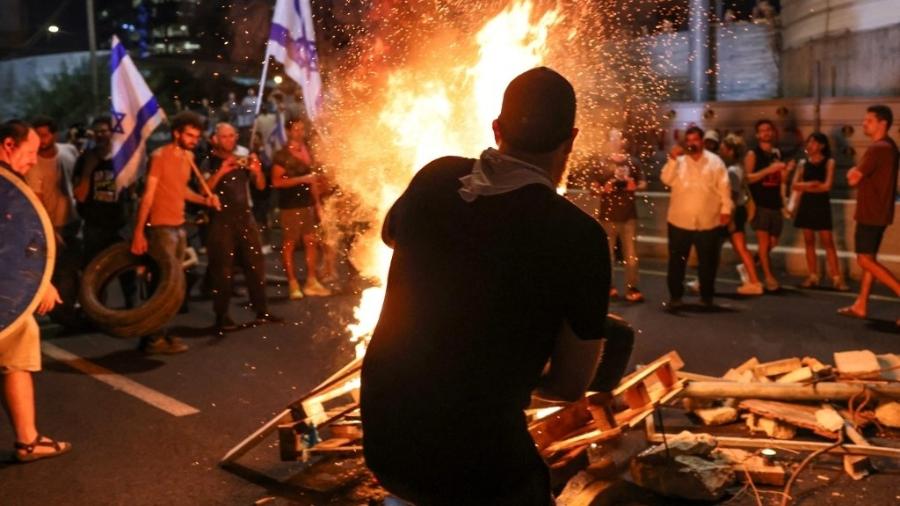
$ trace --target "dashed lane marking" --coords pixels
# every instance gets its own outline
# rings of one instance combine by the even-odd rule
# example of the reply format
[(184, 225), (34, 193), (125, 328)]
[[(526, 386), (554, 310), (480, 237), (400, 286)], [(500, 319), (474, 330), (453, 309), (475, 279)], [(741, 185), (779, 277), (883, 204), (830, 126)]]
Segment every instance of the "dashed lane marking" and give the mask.
[(41, 346), (43, 354), (57, 361), (65, 364), (92, 377), (97, 380), (138, 399), (154, 407), (177, 417), (185, 416), (199, 413), (199, 410), (178, 400), (143, 385), (89, 361), (81, 357), (52, 344), (44, 342)]

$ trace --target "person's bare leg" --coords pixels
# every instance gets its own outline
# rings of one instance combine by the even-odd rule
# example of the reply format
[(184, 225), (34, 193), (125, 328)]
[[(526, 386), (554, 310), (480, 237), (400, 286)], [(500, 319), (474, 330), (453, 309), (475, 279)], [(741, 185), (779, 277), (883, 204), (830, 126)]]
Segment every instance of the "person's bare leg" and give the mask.
[(318, 249), (319, 245), (315, 233), (311, 233), (303, 236), (307, 274), (306, 284), (308, 285), (318, 283), (318, 278), (317, 274), (318, 266)]
[(839, 277), (843, 279), (838, 256), (832, 231), (825, 230), (819, 232), (819, 239), (826, 252), (826, 257), (829, 274), (832, 278)]
[(35, 420), (34, 387), (31, 371), (14, 371), (3, 375), (3, 401), (16, 437), (17, 442), (30, 443), (36, 439), (38, 435)]
[(760, 262), (764, 276), (767, 281), (774, 281), (775, 279), (773, 274), (772, 274), (770, 262), (770, 253), (772, 246), (770, 239), (770, 235), (764, 231), (757, 231), (756, 233), (758, 246), (758, 253)]
[(742, 232), (737, 232), (731, 235), (731, 239), (734, 250), (738, 253), (747, 272), (750, 282), (754, 284), (759, 283), (759, 278), (757, 273), (752, 255), (747, 248), (745, 234)]
[(294, 241), (288, 240), (284, 240), (282, 247), (282, 259), (285, 271), (285, 275), (290, 283), (297, 283), (296, 274), (294, 263), (294, 257), (295, 245)]
[(839, 313), (850, 312), (859, 317), (865, 318), (867, 314), (867, 306), (868, 300), (874, 281), (874, 277), (870, 272), (863, 270), (860, 286), (860, 292), (852, 305), (839, 309)]
[(900, 297), (900, 282), (890, 271), (877, 261), (875, 257), (871, 255), (859, 255), (858, 260), (860, 267), (872, 274), (875, 279), (888, 287), (896, 296)]
[(808, 271), (808, 277), (818, 277), (818, 262), (816, 252), (815, 232), (810, 229), (802, 229), (805, 247), (805, 255)]

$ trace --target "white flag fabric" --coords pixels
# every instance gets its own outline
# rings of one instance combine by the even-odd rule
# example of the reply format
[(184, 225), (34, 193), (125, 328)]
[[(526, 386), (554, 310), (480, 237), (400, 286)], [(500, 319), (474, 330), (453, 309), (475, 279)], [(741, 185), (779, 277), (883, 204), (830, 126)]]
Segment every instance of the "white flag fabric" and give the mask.
[(322, 104), (322, 83), (315, 41), (315, 36), (310, 0), (277, 0), (272, 23), (266, 57), (271, 55), (284, 66), (285, 73), (302, 87), (306, 112), (309, 119), (314, 120), (319, 114)]
[(116, 176), (116, 188), (121, 189), (131, 185), (136, 179), (144, 160), (145, 144), (151, 133), (165, 118), (165, 114), (134, 64), (120, 40), (113, 35), (110, 64), (111, 80), (112, 117), (113, 121), (112, 146), (113, 165)]

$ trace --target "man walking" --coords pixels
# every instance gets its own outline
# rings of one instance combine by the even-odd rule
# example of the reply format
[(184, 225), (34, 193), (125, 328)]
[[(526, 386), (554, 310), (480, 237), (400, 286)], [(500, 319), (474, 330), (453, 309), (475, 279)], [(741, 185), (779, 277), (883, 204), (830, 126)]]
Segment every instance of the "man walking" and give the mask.
[[(29, 315), (18, 328), (14, 329), (0, 341), (0, 375), (2, 379), (2, 403), (8, 415), (15, 434), (15, 458), (22, 463), (60, 455), (72, 450), (69, 443), (56, 441), (39, 433), (36, 426), (33, 373), (41, 370), (40, 330), (34, 317)], [(39, 139), (37, 133), (26, 123), (16, 120), (0, 124), (0, 167), (13, 172), (24, 180), (28, 173), (38, 162)], [(36, 312), (42, 315), (48, 313), (60, 300), (56, 289), (51, 283), (42, 296)], [(53, 241), (54, 237), (48, 237), (47, 241)]]
[(683, 304), (684, 282), (686, 265), (692, 247), (696, 247), (701, 300), (703, 306), (712, 307), (714, 303), (715, 279), (719, 260), (721, 227), (729, 222), (733, 207), (727, 170), (720, 156), (703, 149), (704, 131), (695, 125), (685, 132), (685, 148), (677, 145), (670, 151), (668, 160), (661, 173), (661, 181), (671, 189), (671, 194), (668, 212), (668, 240), (669, 258), (667, 278), (670, 300), (667, 306), (668, 310), (678, 310)]
[[(543, 66), (521, 74), (507, 86), (499, 118), (492, 123), (499, 149), (488, 149), (476, 160), (448, 156), (429, 163), (415, 177), (387, 215), (382, 237), (394, 250), (383, 309), (363, 363), (361, 396), (366, 463), (387, 489), (412, 503), (431, 506), (472, 504), (544, 506), (552, 503), (548, 473), (528, 432), (524, 412), (534, 391), (549, 398), (577, 400), (591, 381), (603, 349), (603, 364), (594, 389), (608, 391), (618, 382), (630, 354), (632, 335), (615, 338), (606, 329), (610, 269), (609, 250), (601, 225), (556, 193), (575, 139), (575, 92), (566, 78)], [(549, 373), (541, 374), (549, 359)]]
[(858, 318), (866, 318), (868, 300), (874, 280), (878, 280), (900, 297), (900, 281), (876, 258), (887, 226), (893, 223), (900, 153), (896, 144), (888, 134), (893, 121), (892, 109), (883, 105), (875, 105), (868, 108), (863, 124), (863, 133), (873, 140), (857, 166), (849, 170), (847, 176), (849, 186), (857, 188), (857, 205), (854, 217), (857, 223), (854, 238), (857, 262), (863, 272), (859, 294), (852, 305), (838, 310), (840, 315)]
[(212, 290), (216, 332), (221, 333), (238, 328), (229, 314), (229, 303), (233, 285), (233, 266), (236, 258), (242, 267), (251, 303), (256, 312), (256, 323), (278, 322), (282, 320), (268, 313), (265, 286), (265, 266), (258, 226), (252, 213), (250, 199), (250, 182), (259, 190), (265, 189), (266, 183), (260, 161), (243, 146), (238, 146), (238, 132), (231, 124), (222, 122), (217, 124), (212, 140), (213, 150), (203, 167), (208, 186), (216, 193), (222, 205), (220, 210), (211, 212), (207, 240), (209, 278)]
[[(201, 118), (194, 113), (186, 111), (178, 114), (171, 119), (173, 142), (155, 150), (151, 156), (145, 190), (140, 202), (131, 249), (135, 255), (143, 255), (150, 247), (161, 250), (176, 260), (175, 264), (180, 264), (186, 247), (186, 235), (183, 229), (185, 201), (220, 209), (220, 203), (217, 195), (201, 196), (188, 187), (192, 172), (193, 152), (201, 136), (203, 126)], [(149, 354), (164, 353), (168, 354), (184, 352), (188, 347), (178, 337), (166, 333), (156, 336), (146, 336), (141, 339), (140, 349)]]
[(751, 228), (756, 232), (759, 259), (764, 275), (765, 290), (774, 291), (779, 289), (779, 284), (773, 273), (771, 262), (771, 252), (776, 245), (783, 229), (783, 219), (782, 208), (784, 203), (782, 189), (787, 173), (787, 165), (782, 162), (780, 153), (774, 144), (776, 130), (773, 121), (766, 119), (758, 120), (755, 126), (757, 145), (745, 155), (744, 162), (745, 175), (755, 207), (755, 213), (751, 221)]

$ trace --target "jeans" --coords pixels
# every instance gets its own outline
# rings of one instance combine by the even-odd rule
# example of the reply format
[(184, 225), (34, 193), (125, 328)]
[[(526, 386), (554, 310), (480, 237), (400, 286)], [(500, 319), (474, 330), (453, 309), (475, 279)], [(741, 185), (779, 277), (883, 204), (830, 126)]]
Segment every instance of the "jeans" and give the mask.
[(638, 261), (636, 249), (636, 236), (637, 220), (631, 219), (623, 222), (607, 221), (601, 221), (601, 224), (606, 232), (608, 239), (610, 251), (610, 258), (615, 260), (614, 250), (617, 238), (621, 241), (621, 251), (625, 266), (625, 278), (626, 286), (632, 288), (637, 288), (639, 280)]
[(265, 271), (264, 258), (261, 252), (261, 245), (259, 229), (251, 213), (232, 216), (216, 213), (211, 219), (207, 244), (209, 263), (208, 269), (210, 285), (213, 293), (213, 306), (216, 317), (220, 318), (227, 314), (232, 291), (233, 269), (236, 258), (243, 271), (250, 300), (257, 313), (267, 313), (267, 305), (265, 289)]
[(720, 245), (720, 228), (696, 231), (680, 228), (668, 223), (668, 242), (669, 256), (667, 282), (671, 299), (679, 300), (683, 297), (686, 265), (692, 246), (696, 248), (698, 259), (698, 270), (701, 299), (705, 302), (712, 302), (715, 291), (715, 279), (719, 261)]

